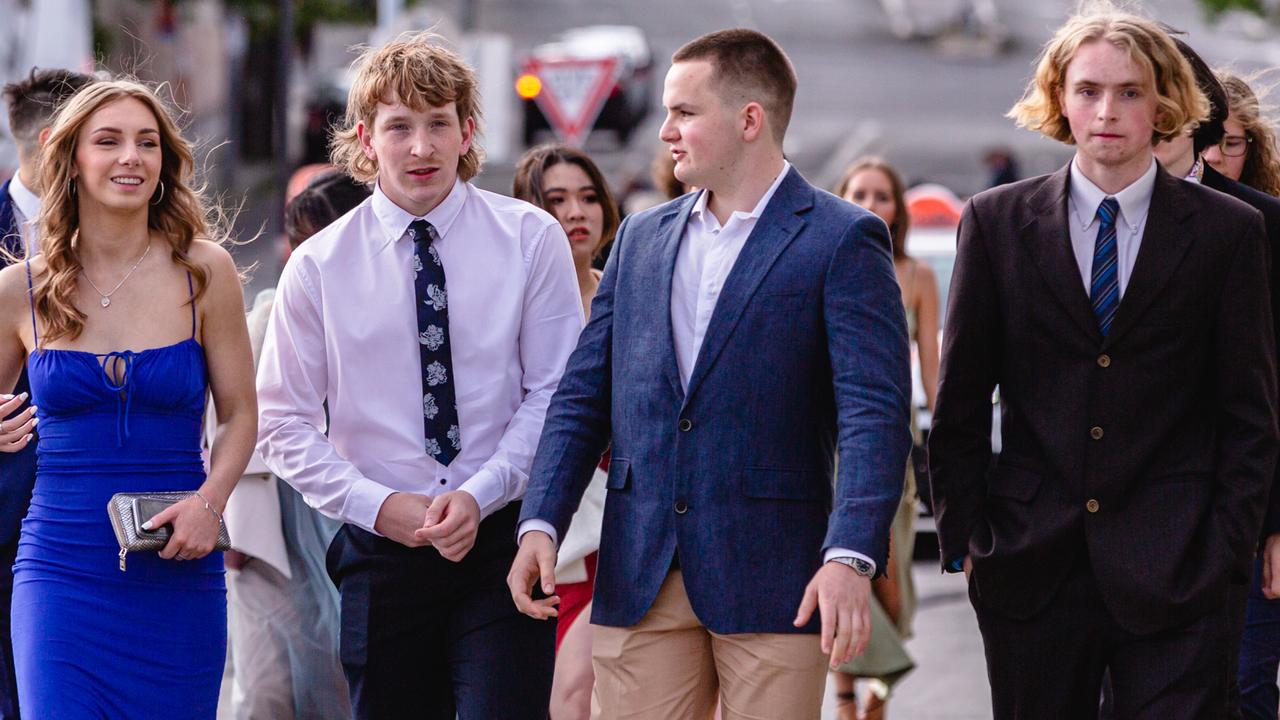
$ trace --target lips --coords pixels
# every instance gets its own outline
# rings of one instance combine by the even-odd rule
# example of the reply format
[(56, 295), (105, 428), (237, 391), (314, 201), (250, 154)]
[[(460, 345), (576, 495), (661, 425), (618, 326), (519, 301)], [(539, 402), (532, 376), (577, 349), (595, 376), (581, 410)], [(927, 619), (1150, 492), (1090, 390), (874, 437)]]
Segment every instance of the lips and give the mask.
[(408, 173), (412, 177), (425, 179), (433, 177), (438, 172), (438, 168), (419, 168), (417, 169), (409, 170)]
[(118, 176), (110, 178), (112, 182), (118, 185), (133, 187), (139, 186), (143, 183), (143, 179), (141, 177), (133, 176)]
[(568, 238), (572, 241), (588, 240), (590, 236), (590, 230), (584, 227), (574, 227), (567, 234)]

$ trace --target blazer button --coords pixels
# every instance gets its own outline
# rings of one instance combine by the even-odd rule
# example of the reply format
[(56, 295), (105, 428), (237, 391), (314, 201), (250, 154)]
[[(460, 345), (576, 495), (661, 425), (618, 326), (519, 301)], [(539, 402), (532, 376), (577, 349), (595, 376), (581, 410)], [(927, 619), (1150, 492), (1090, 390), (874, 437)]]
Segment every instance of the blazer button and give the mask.
[(1089, 513), (1097, 513), (1100, 508), (1099, 502), (1095, 499), (1089, 499), (1086, 503), (1086, 508)]
[(678, 425), (678, 429), (682, 432), (687, 432), (691, 430), (693, 425), (690, 419), (686, 418), (680, 418)]
[(683, 500), (677, 500), (674, 506), (675, 512), (680, 515), (686, 514), (688, 510), (688, 504)]
[(1111, 359), (1108, 355), (1104, 354), (1097, 357), (1097, 362), (1098, 366), (1102, 368), (1106, 368), (1110, 367), (1111, 363)]
[(1104, 437), (1104, 432), (1101, 427), (1095, 426), (1090, 431), (1090, 437), (1095, 440), (1100, 440)]

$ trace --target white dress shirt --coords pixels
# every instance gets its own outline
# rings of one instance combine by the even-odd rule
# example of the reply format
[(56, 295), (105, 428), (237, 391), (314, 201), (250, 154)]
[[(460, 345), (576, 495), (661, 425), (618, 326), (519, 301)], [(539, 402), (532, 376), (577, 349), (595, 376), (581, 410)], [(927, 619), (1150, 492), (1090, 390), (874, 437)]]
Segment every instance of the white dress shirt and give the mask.
[(1100, 220), (1096, 211), (1106, 197), (1114, 197), (1118, 202), (1120, 210), (1116, 225), (1119, 293), (1122, 299), (1139, 252), (1155, 182), (1157, 164), (1153, 156), (1149, 169), (1130, 185), (1113, 195), (1109, 195), (1099, 188), (1081, 172), (1074, 158), (1070, 168), (1070, 187), (1068, 195), (1068, 223), (1072, 247), (1086, 292), (1090, 292), (1092, 281), (1092, 266)]
[[(744, 245), (776, 191), (791, 168), (790, 162), (784, 161), (782, 169), (750, 212), (734, 211), (723, 226), (708, 206), (710, 192), (701, 191), (691, 211), (682, 236), (674, 267), (670, 304), (674, 347), (681, 383), (686, 390), (719, 295)], [(544, 521), (532, 519), (520, 524), (519, 535), (535, 529), (545, 532), (555, 540), (557, 536), (553, 527)], [(841, 557), (856, 557), (876, 565), (868, 556), (842, 548), (829, 548), (823, 561)]]
[[(421, 370), (413, 277), (414, 245), (405, 232), (415, 217), (397, 206), (378, 187), (370, 198), (300, 246), (288, 261), (280, 280), (258, 374), (260, 422), (258, 448), (271, 471), (292, 483), (320, 512), (372, 531), (381, 505), (392, 492), (401, 491), (433, 496), (458, 488), (476, 497), (483, 518), (523, 495), (547, 407), (584, 322), (581, 301), (568, 241), (557, 220), (534, 206), (457, 181), (446, 198), (424, 218), (439, 232), (437, 248), (446, 272), (450, 344), (461, 433), (461, 452), (446, 468), (425, 452)], [(327, 437), (324, 403), (329, 402)]]
[(23, 184), (19, 173), (15, 173), (12, 177), (9, 186), (9, 193), (13, 201), (14, 219), (22, 239), (24, 249), (28, 250), (27, 258), (38, 254), (37, 230), (34, 222), (38, 216), (41, 208), (40, 197)]

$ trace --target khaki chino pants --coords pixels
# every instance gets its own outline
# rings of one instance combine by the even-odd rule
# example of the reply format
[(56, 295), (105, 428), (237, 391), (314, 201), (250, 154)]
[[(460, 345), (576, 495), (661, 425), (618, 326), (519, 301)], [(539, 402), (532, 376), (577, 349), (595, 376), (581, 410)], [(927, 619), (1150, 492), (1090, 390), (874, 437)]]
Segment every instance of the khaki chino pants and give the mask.
[(816, 720), (820, 715), (827, 674), (827, 657), (822, 654), (818, 634), (745, 633), (721, 634), (711, 632), (697, 620), (688, 599), (680, 570), (674, 570), (667, 576), (652, 607), (636, 626), (623, 628), (594, 625), (593, 629), (593, 664), (596, 677), (592, 701), (592, 720), (701, 720), (713, 717), (719, 700), (724, 720)]

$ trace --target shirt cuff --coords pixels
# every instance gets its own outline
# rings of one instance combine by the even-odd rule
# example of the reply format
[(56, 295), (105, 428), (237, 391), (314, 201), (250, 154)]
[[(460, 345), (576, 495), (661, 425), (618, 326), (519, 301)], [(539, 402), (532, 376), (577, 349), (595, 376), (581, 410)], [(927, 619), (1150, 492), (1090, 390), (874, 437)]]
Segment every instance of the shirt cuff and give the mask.
[(837, 558), (856, 558), (864, 561), (871, 565), (872, 572), (872, 576), (875, 576), (877, 565), (873, 560), (865, 555), (846, 548), (838, 547), (833, 547), (826, 550), (823, 561), (825, 563)]
[(517, 546), (525, 534), (532, 531), (540, 531), (549, 535), (558, 548), (558, 540), (555, 528), (549, 523), (543, 520), (537, 519), (530, 519), (523, 522), (518, 526), (517, 533)]
[(508, 500), (505, 496), (503, 484), (496, 474), (483, 467), (470, 478), (461, 484), (459, 489), (472, 495), (479, 507), (482, 520), (507, 504)]
[(348, 493), (343, 514), (348, 521), (374, 534), (378, 534), (374, 527), (381, 508), (386, 499), (396, 491), (367, 478), (362, 478), (353, 485)]

